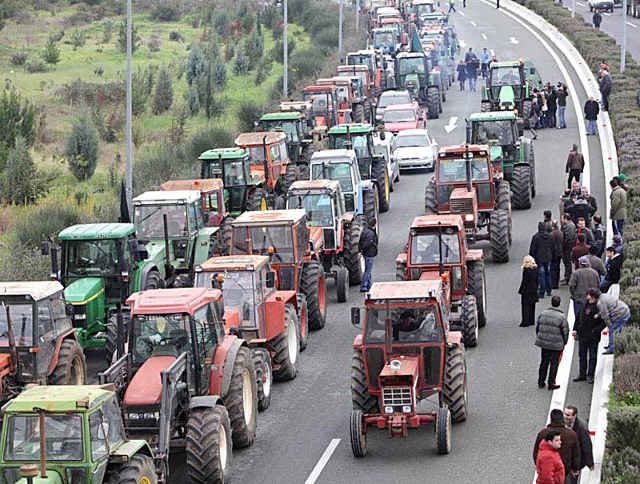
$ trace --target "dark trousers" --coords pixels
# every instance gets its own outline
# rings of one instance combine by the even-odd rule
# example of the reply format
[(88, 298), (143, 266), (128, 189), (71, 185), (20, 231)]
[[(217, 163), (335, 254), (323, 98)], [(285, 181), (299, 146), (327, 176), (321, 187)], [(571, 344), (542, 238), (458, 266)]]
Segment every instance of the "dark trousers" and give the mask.
[(571, 251), (572, 247), (568, 247), (564, 246), (563, 249), (562, 259), (564, 266), (564, 278), (567, 282), (571, 276), (573, 269), (573, 264), (571, 258)]
[(605, 93), (601, 92), (601, 100), (602, 106), (604, 111), (608, 111), (609, 107), (608, 99), (609, 95), (609, 93)]
[(527, 303), (521, 302), (522, 318), (522, 325), (530, 326), (535, 324), (535, 309), (536, 303)]
[(577, 321), (579, 317), (579, 315), (584, 305), (584, 299), (580, 299), (580, 300), (573, 299), (573, 304), (575, 321)]
[(580, 339), (578, 340), (579, 348), (579, 377), (588, 377), (592, 378), (594, 377), (597, 361), (598, 345), (600, 341), (588, 341)]
[(552, 289), (558, 289), (559, 285), (560, 271), (560, 265), (562, 258), (557, 256), (556, 258), (552, 259), (551, 266), (551, 271)]
[(568, 189), (571, 189), (571, 184), (574, 177), (577, 182), (580, 182), (581, 171), (577, 169), (572, 169), (569, 171), (567, 185)]
[(552, 291), (551, 282), (551, 278), (550, 263), (540, 263), (538, 266), (538, 282), (539, 286), (538, 291), (538, 297), (543, 299), (545, 292), (549, 295), (551, 295), (551, 289)]
[(622, 236), (623, 234), (624, 220), (612, 220), (612, 224), (613, 234)]
[(548, 386), (553, 385), (556, 377), (558, 368), (561, 351), (559, 350), (550, 350), (542, 348), (541, 351), (541, 360), (539, 368), (538, 384), (544, 384), (546, 378)]

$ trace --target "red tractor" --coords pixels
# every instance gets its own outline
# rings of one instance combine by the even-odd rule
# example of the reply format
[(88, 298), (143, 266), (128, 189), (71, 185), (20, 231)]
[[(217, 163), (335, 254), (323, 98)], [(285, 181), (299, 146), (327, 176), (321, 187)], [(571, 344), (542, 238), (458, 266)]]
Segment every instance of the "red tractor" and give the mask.
[(314, 132), (325, 133), (329, 129), (339, 123), (338, 115), (339, 107), (338, 93), (335, 85), (313, 85), (303, 88), (303, 100), (311, 104), (311, 109), (307, 113), (312, 121)]
[(308, 309), (308, 323), (311, 330), (323, 329), (326, 321), (326, 307), (324, 271), (318, 259), (318, 254), (322, 248), (322, 230), (311, 231), (307, 225), (307, 217), (305, 211), (301, 209), (290, 210), (258, 211), (246, 212), (237, 218), (233, 223), (231, 255), (244, 254), (266, 255), (270, 257), (271, 266), (276, 272), (276, 288), (282, 291), (292, 291), (305, 296)]
[[(390, 437), (407, 437), (408, 429), (433, 424), (436, 433), (438, 453), (447, 454), (451, 449), (451, 423), (466, 420), (468, 410), (466, 362), (461, 332), (449, 331), (448, 320), (449, 310), (447, 277), (441, 280), (374, 283), (365, 297), (364, 305), (365, 311), (362, 333), (356, 337), (353, 346), (351, 377), (352, 411), (350, 421), (350, 431), (352, 450), (355, 457), (364, 457), (367, 451), (366, 434), (369, 426), (386, 429)], [(438, 394), (439, 404), (437, 411), (418, 414), (417, 403)], [(354, 325), (360, 325), (360, 308), (352, 308), (351, 319)]]
[(281, 291), (275, 289), (275, 274), (270, 268), (268, 256), (254, 255), (235, 255), (231, 256), (212, 258), (196, 269), (196, 287), (218, 287), (222, 289), (224, 298), (224, 328), (246, 341), (251, 349), (257, 375), (258, 407), (260, 411), (267, 409), (270, 405), (272, 380), (285, 381), (296, 377), (299, 352), (305, 348), (308, 340), (306, 297), (302, 296), (297, 297), (295, 291)]
[(458, 214), (462, 216), (467, 237), (471, 243), (481, 240), (489, 240), (494, 262), (507, 262), (509, 258), (509, 249), (512, 241), (511, 226), (511, 197), (509, 183), (504, 181), (498, 165), (491, 163), (488, 145), (466, 145), (444, 147), (439, 151), (436, 161), (435, 173), (425, 187), (425, 214)]
[(128, 328), (127, 352), (99, 377), (101, 384), (113, 383), (121, 396), (125, 428), (130, 438), (147, 440), (153, 448), (159, 482), (168, 483), (170, 448), (181, 445), (186, 452), (187, 484), (224, 483), (228, 477), (232, 457), (231, 444), (236, 448), (251, 446), (256, 436), (257, 410), (256, 373), (250, 349), (245, 341), (225, 331), (223, 324), (224, 311), (221, 290), (195, 287), (175, 289), (158, 289), (134, 293), (126, 301), (131, 311), (131, 323)]
[(451, 310), (449, 321), (452, 328), (462, 330), (465, 347), (477, 346), (478, 328), (486, 325), (486, 283), (482, 249), (468, 249), (463, 221), (461, 215), (426, 215), (416, 217), (411, 224), (408, 243), (405, 251), (396, 257), (396, 280), (438, 280), (445, 273), (451, 284)]

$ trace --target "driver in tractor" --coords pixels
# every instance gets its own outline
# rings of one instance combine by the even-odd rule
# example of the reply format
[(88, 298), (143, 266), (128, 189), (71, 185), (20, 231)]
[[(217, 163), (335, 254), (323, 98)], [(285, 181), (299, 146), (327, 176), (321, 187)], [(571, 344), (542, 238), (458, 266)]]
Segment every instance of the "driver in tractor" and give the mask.
[(187, 331), (181, 325), (179, 321), (172, 318), (168, 318), (161, 316), (149, 318), (146, 323), (142, 325), (141, 330), (147, 334), (142, 334), (137, 338), (136, 353), (145, 359), (151, 356), (156, 346), (166, 346), (173, 345), (179, 351), (186, 346), (188, 338)]
[(238, 167), (232, 164), (229, 175), (227, 176), (227, 180), (225, 180), (225, 184), (232, 186), (242, 185), (243, 183), (242, 177), (240, 175), (238, 171)]
[(413, 308), (404, 310), (400, 315), (397, 321), (393, 323), (393, 342), (418, 341), (436, 341), (440, 338), (435, 315), (430, 309), (417, 309)]
[(417, 240), (415, 253), (413, 258), (416, 264), (435, 264), (439, 262), (439, 246), (438, 237), (418, 237)]
[(515, 75), (511, 69), (510, 69), (501, 75), (501, 83), (504, 85), (515, 85), (519, 83), (519, 78)]

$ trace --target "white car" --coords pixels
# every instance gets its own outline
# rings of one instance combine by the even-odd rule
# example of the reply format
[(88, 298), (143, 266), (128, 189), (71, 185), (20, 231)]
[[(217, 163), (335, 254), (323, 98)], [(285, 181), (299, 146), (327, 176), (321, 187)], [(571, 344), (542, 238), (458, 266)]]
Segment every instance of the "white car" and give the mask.
[(433, 170), (435, 167), (435, 163), (438, 151), (438, 145), (435, 139), (431, 137), (426, 129), (412, 129), (399, 132), (393, 139), (391, 144), (392, 148), (392, 156), (399, 169), (426, 169)]
[(589, 7), (590, 11), (598, 10), (601, 11), (605, 11), (614, 12), (614, 0), (589, 0)]

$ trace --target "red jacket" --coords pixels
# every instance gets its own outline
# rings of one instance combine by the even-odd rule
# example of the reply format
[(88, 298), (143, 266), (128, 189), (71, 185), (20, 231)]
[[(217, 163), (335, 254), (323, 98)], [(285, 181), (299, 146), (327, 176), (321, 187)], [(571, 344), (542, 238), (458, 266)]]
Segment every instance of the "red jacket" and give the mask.
[(536, 483), (539, 484), (564, 484), (565, 472), (563, 462), (557, 450), (553, 448), (547, 440), (542, 440), (540, 444), (536, 464), (536, 469), (538, 476)]

